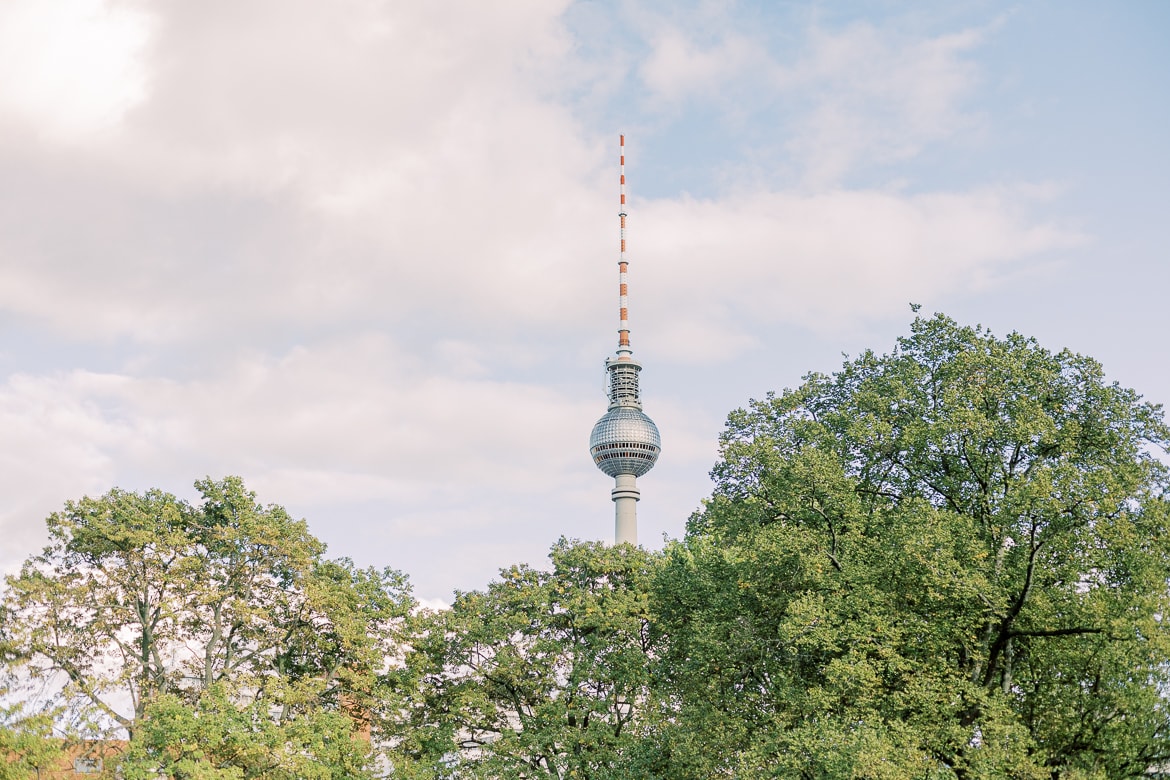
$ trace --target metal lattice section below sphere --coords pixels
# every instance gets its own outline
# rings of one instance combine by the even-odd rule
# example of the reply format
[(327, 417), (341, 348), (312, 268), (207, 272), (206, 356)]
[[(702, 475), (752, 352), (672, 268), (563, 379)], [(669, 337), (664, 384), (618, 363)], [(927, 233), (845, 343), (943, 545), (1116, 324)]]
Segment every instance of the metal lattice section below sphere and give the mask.
[(641, 476), (653, 468), (661, 450), (660, 435), (654, 422), (640, 410), (628, 407), (610, 409), (595, 425), (590, 438), (590, 452), (598, 468), (611, 477), (621, 474)]

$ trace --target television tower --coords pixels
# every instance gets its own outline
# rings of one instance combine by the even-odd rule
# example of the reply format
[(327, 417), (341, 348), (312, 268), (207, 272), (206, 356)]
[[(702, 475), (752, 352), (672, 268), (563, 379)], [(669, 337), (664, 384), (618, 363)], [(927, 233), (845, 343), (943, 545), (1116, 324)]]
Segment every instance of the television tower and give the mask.
[(637, 544), (636, 505), (641, 496), (635, 480), (653, 468), (661, 450), (661, 439), (656, 425), (642, 410), (639, 386), (640, 364), (634, 360), (629, 338), (628, 307), (628, 260), (626, 256), (626, 199), (624, 165), (624, 135), (620, 135), (620, 195), (619, 314), (618, 345), (615, 356), (606, 359), (608, 410), (594, 426), (590, 439), (590, 453), (599, 469), (616, 480), (611, 495), (615, 508), (615, 544), (626, 543)]

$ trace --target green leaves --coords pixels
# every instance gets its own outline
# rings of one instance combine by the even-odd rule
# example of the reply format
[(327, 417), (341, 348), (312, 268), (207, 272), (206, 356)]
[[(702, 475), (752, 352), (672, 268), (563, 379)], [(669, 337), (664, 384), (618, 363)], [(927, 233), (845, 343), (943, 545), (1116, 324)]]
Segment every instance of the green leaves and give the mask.
[(594, 543), (570, 543), (563, 540), (553, 548), (551, 573), (522, 566), (506, 569), (486, 590), (458, 594), (451, 610), (430, 614), (407, 664), (419, 673), (420, 686), (413, 712), (413, 744), (405, 751), (439, 777), (462, 777), (462, 765), (475, 776), (628, 777), (628, 756), (638, 736), (633, 730), (647, 701), (649, 678), (649, 586), (653, 560), (647, 552), (627, 545), (607, 547)]
[[(1165, 759), (1170, 744), (1163, 698), (1170, 650), (1161, 618), (1166, 612), (1170, 557), (1166, 520), (1167, 469), (1150, 454), (1170, 442), (1159, 408), (1105, 379), (1098, 363), (1066, 351), (1054, 354), (1016, 333), (1002, 339), (939, 316), (918, 320), (889, 356), (867, 352), (831, 376), (810, 375), (802, 387), (769, 397), (731, 415), (722, 440), (714, 495), (688, 525), (688, 539), (670, 549), (653, 598), (672, 709), (658, 738), (674, 777), (766, 776), (768, 766), (788, 766), (784, 776), (1047, 777), (1073, 771), (1136, 778)], [(711, 734), (723, 739), (718, 750), (685, 754), (680, 746), (699, 745)]]
[(150, 703), (120, 768), (125, 780), (151, 780), (160, 776), (180, 780), (234, 780), (246, 778), (267, 778), (273, 780), (337, 780), (376, 777), (370, 745), (354, 736), (352, 722), (344, 713), (317, 708), (279, 721), (270, 717), (268, 702), (242, 700), (238, 693), (218, 684), (205, 692), (194, 706), (172, 695), (160, 696)]
[(57, 703), (131, 735), (131, 749), (143, 776), (204, 777), (357, 777), (369, 750), (351, 748), (354, 729), (383, 727), (377, 713), (400, 709), (400, 695), (387, 665), (401, 650), (413, 604), (404, 576), (394, 571), (359, 570), (349, 561), (324, 559), (325, 546), (280, 507), (260, 505), (238, 478), (197, 482), (204, 501), (195, 507), (157, 490), (139, 494), (115, 490), (99, 498), (74, 501), (48, 519), (50, 542), (43, 553), (28, 560), (19, 575), (7, 579), (2, 643), (8, 663), (28, 678), (66, 681)]
[[(53, 736), (53, 718), (55, 713), (51, 711), (30, 711), (23, 705), (17, 703), (0, 707), (0, 780), (26, 780), (31, 776), (39, 776), (41, 770), (53, 770), (64, 755), (64, 741)], [(8, 691), (0, 687), (0, 695), (7, 695)]]

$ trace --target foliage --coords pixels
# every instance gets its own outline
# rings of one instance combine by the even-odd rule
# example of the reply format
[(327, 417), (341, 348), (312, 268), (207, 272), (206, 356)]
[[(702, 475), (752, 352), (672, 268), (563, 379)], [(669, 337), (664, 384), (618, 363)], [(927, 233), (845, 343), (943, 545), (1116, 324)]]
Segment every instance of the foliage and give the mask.
[[(404, 576), (394, 571), (358, 570), (350, 562), (324, 559), (325, 546), (279, 506), (261, 506), (237, 477), (195, 483), (204, 500), (195, 507), (157, 489), (141, 494), (118, 490), (71, 503), (48, 519), (50, 544), (7, 581), (3, 636), (25, 676), (65, 682), (57, 702), (73, 710), (90, 713), (128, 732), (140, 757), (163, 742), (160, 728), (185, 728), (197, 717), (200, 753), (224, 759), (208, 747), (212, 725), (241, 718), (253, 723), (257, 738), (295, 734), (344, 711), (361, 716), (396, 696), (383, 681), (388, 659), (398, 652), (412, 602)], [(313, 740), (297, 744), (305, 751), (333, 749)], [(335, 733), (332, 726), (305, 737)], [(237, 765), (251, 778), (250, 763)], [(184, 717), (174, 708), (189, 707)]]
[(39, 769), (53, 767), (64, 754), (64, 741), (53, 736), (53, 718), (51, 712), (43, 711), (29, 712), (25, 706), (18, 703), (0, 707), (0, 780), (24, 780), (37, 774)]
[(122, 776), (128, 780), (153, 780), (159, 776), (179, 780), (241, 780), (245, 778), (264, 778), (272, 780), (340, 780), (375, 777), (370, 745), (355, 735), (350, 717), (341, 711), (314, 708), (285, 719), (274, 719), (263, 700), (243, 700), (216, 684), (193, 706), (172, 694), (163, 694), (150, 702), (122, 764)]
[(649, 627), (648, 594), (655, 556), (627, 544), (609, 548), (597, 543), (573, 543), (562, 540), (551, 550), (552, 572), (519, 566), (506, 569), (486, 590), (458, 594), (451, 609), (431, 614), (429, 628), (421, 635), (409, 660), (419, 682), (411, 740), (402, 747), (419, 777), (547, 777), (608, 778), (629, 777), (627, 755), (638, 742), (638, 718), (649, 691)]
[(1016, 333), (1002, 339), (939, 316), (918, 320), (891, 355), (863, 354), (832, 376), (810, 375), (802, 386), (733, 413), (723, 435), (714, 496), (690, 521), (686, 541), (671, 546), (655, 588), (656, 631), (660, 632), (663, 716), (655, 747), (663, 777), (810, 777), (1139, 777), (1170, 759), (1170, 728), (1164, 699), (1170, 643), (1165, 624), (1170, 557), (1166, 502), (1167, 469), (1150, 453), (1170, 440), (1159, 409), (1117, 384), (1106, 384), (1098, 363), (1067, 351), (1052, 353)]

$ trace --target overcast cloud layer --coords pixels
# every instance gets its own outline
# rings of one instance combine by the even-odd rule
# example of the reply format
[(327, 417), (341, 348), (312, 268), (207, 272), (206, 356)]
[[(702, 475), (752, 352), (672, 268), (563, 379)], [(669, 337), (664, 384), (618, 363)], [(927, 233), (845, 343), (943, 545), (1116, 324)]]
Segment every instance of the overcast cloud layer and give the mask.
[(663, 460), (642, 482), (641, 537), (650, 546), (677, 535), (706, 492), (721, 420), (733, 406), (840, 362), (841, 351), (886, 350), (910, 318), (908, 301), (1097, 355), (1113, 376), (1159, 402), (1170, 395), (1170, 374), (1161, 368), (1167, 226), (1151, 217), (1168, 196), (1165, 7), (1154, 2), (1104, 10), (1071, 4), (967, 2), (948, 12), (889, 13), (875, 5), (836, 16), (818, 2), (778, 11), (770, 3), (616, 4), (585, 1), (386, 3), (367, 0), (230, 3), (9, 0), (0, 14), (0, 437), (0, 569), (10, 570), (42, 543), (44, 516), (80, 494), (155, 486), (188, 496), (195, 478), (239, 473), (264, 501), (285, 504), (339, 555), (407, 570), (424, 598), (484, 584), (499, 566), (540, 559), (556, 537), (610, 538), (610, 485), (587, 458), (587, 433), (603, 409), (601, 362), (616, 342), (616, 134), (628, 133), (633, 346), (645, 365), (646, 408), (664, 433)]

